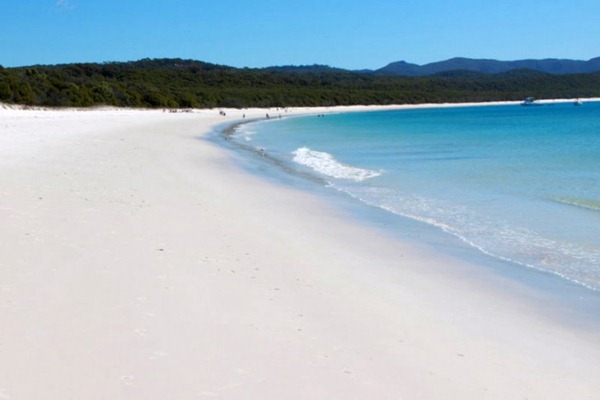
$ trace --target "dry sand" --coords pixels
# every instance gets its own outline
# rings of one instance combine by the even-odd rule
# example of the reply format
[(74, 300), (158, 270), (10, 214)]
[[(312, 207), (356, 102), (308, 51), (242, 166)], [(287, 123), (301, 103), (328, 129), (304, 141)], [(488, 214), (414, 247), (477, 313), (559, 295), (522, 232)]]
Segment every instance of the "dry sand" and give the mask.
[[(537, 293), (512, 280), (494, 276), (474, 266), (413, 244), (403, 243), (357, 223), (322, 198), (245, 174), (232, 161), (229, 152), (198, 137), (219, 124), (245, 117), (277, 115), (277, 110), (227, 110), (226, 118), (211, 110), (177, 114), (129, 110), (61, 111), (4, 109), (0, 112), (0, 399), (526, 399), (595, 399), (600, 392), (600, 337), (597, 329), (579, 329), (546, 315)], [(311, 109), (294, 112), (325, 112), (330, 110)]]

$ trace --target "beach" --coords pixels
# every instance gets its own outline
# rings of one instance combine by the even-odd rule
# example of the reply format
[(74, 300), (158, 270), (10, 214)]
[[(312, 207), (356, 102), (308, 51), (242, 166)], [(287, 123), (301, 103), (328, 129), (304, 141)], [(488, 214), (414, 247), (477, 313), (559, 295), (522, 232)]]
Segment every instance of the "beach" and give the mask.
[(555, 316), (545, 308), (546, 296), (530, 287), (418, 243), (404, 242), (358, 222), (320, 196), (245, 173), (234, 160), (239, 156), (206, 139), (215, 130), (254, 118), (398, 108), (394, 107), (353, 107), (280, 110), (195, 110), (173, 113), (156, 110), (29, 110), (0, 107), (0, 345), (0, 399), (369, 399), (594, 399), (600, 391), (600, 331), (597, 324)]

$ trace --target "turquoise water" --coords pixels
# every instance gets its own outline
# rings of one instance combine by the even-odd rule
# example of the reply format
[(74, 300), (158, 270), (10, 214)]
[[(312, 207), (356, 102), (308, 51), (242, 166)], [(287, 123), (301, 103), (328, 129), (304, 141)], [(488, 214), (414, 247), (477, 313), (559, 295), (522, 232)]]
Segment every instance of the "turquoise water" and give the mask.
[(459, 238), (476, 250), (511, 263), (552, 273), (595, 290), (600, 290), (600, 102), (590, 102), (579, 108), (567, 103), (534, 107), (498, 106), (446, 108), (337, 114), (273, 120), (242, 125), (232, 135), (233, 140), (255, 148), (289, 168), (321, 178), (327, 185), (360, 201), (398, 215), (426, 223), (445, 233)]

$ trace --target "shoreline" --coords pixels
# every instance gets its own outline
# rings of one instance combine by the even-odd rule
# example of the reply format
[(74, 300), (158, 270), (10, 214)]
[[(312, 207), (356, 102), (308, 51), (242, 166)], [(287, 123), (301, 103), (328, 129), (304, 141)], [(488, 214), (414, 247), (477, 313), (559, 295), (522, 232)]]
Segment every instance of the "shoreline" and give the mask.
[[(552, 302), (563, 311), (549, 316), (561, 320), (586, 319), (591, 327), (600, 327), (600, 317), (597, 313), (600, 308), (600, 291), (593, 287), (555, 272), (546, 270), (496, 255), (474, 246), (463, 238), (421, 221), (386, 211), (376, 206), (361, 202), (344, 193), (328, 188), (325, 180), (315, 175), (301, 173), (290, 168), (276, 158), (262, 153), (254, 147), (227, 137), (238, 127), (247, 123), (268, 122), (262, 118), (249, 121), (238, 121), (215, 130), (214, 141), (234, 152), (248, 152), (250, 157), (240, 168), (263, 179), (293, 188), (300, 188), (324, 198), (335, 207), (339, 207), (347, 213), (348, 217), (360, 224), (365, 224), (373, 227), (383, 235), (420, 246), (426, 247), (434, 252), (458, 258), (464, 262), (480, 267), (488, 274), (512, 280), (536, 292), (547, 301)], [(267, 163), (279, 171), (265, 171), (258, 166), (259, 171), (253, 171), (253, 165)], [(405, 234), (409, 230), (416, 230), (420, 232), (418, 239)], [(569, 99), (564, 100), (553, 100), (547, 104), (569, 103)], [(499, 105), (515, 105), (513, 104), (482, 103), (478, 106)], [(474, 104), (462, 104), (464, 108)], [(480, 284), (486, 285), (484, 277)], [(420, 108), (430, 108), (426, 105)], [(282, 178), (279, 174), (287, 175)], [(305, 116), (310, 114), (296, 115)]]
[[(469, 107), (480, 106), (521, 105), (523, 100), (516, 101), (461, 102), (453, 103), (430, 103), (408, 104), (374, 105), (358, 105), (324, 106), (290, 107), (250, 108), (235, 108), (221, 107), (201, 109), (162, 109), (140, 108), (125, 108), (113, 106), (97, 106), (80, 108), (36, 106), (17, 104), (0, 103), (0, 110), (41, 111), (72, 111), (76, 112), (103, 111), (142, 111), (180, 113), (209, 113), (222, 111), (226, 113), (221, 117), (227, 117), (229, 112), (239, 118), (241, 123), (245, 123), (245, 117), (241, 116), (248, 114), (259, 120), (269, 113), (282, 111), (286, 114), (291, 116), (316, 114), (328, 111), (333, 112), (338, 112), (399, 110), (406, 109), (435, 108)], [(584, 103), (589, 102), (600, 102), (600, 97), (592, 97), (590, 98), (571, 98), (539, 99), (535, 100), (536, 104), (548, 105), (564, 103), (572, 103), (578, 100)]]
[[(551, 286), (555, 289), (562, 287), (574, 293), (573, 298), (577, 297), (577, 290), (571, 290), (568, 286), (574, 286), (583, 289), (585, 293), (590, 290), (593, 296), (600, 295), (600, 289), (594, 287), (559, 273), (544, 269), (497, 255), (473, 245), (462, 237), (446, 231), (421, 221), (383, 210), (383, 213), (395, 219), (409, 221), (413, 224), (420, 225), (440, 236), (453, 238), (448, 242), (454, 242), (455, 251), (463, 252), (460, 248), (464, 247), (477, 256), (474, 258), (483, 259), (488, 258), (492, 261), (487, 264), (507, 265), (512, 270), (516, 271), (513, 275), (514, 279), (523, 279), (520, 273), (522, 269), (529, 277), (528, 282), (531, 287)], [(255, 118), (250, 120), (240, 120), (226, 124), (221, 128), (215, 130), (215, 135), (221, 138), (215, 142), (227, 142), (228, 146), (238, 151), (248, 152), (251, 156), (256, 158), (253, 162), (267, 161), (274, 167), (294, 176), (302, 178), (320, 185), (326, 185), (326, 181), (316, 175), (302, 173), (290, 168), (275, 157), (261, 151), (253, 146), (231, 139), (230, 135), (234, 133), (236, 129), (242, 125), (270, 121), (263, 118)], [(394, 110), (440, 108), (451, 108), (455, 105), (441, 104), (424, 104), (411, 106), (393, 106), (381, 108), (374, 106), (368, 106), (376, 109), (364, 109), (361, 105), (356, 109), (347, 110), (343, 107), (336, 111), (330, 111), (334, 113), (381, 111)], [(456, 107), (520, 105), (522, 102), (492, 102), (490, 103), (459, 103)], [(549, 105), (570, 103), (576, 99), (552, 99), (539, 101), (539, 105)], [(317, 111), (308, 113), (300, 113), (288, 117), (297, 117), (308, 116), (322, 113)], [(365, 209), (372, 208), (379, 210), (379, 207), (358, 201)], [(535, 276), (540, 276), (542, 281), (550, 282), (542, 285), (536, 282)], [(495, 267), (496, 272), (508, 276), (501, 268)], [(600, 98), (585, 99), (590, 102), (600, 101)], [(340, 195), (354, 201), (346, 194)], [(384, 228), (383, 231), (390, 231), (391, 228)], [(553, 279), (557, 281), (556, 285), (552, 284)], [(571, 299), (572, 306), (578, 306), (572, 301)], [(360, 220), (361, 216), (355, 217)], [(354, 212), (355, 215), (361, 212)]]
[[(600, 389), (598, 332), (558, 323), (538, 312), (543, 299), (498, 275), (482, 287), (483, 270), (476, 277), (470, 264), (387, 236), (348, 218), (346, 212), (310, 193), (276, 184), (244, 172), (226, 150), (204, 140), (194, 140), (240, 119), (243, 113), (260, 118), (272, 110), (227, 110), (224, 118), (214, 110), (171, 114), (158, 111), (0, 111), (0, 212), (6, 224), (0, 234), (0, 319), (11, 322), (0, 333), (0, 398), (132, 398), (358, 398), (593, 398)], [(329, 110), (312, 108), (287, 113), (322, 112)]]

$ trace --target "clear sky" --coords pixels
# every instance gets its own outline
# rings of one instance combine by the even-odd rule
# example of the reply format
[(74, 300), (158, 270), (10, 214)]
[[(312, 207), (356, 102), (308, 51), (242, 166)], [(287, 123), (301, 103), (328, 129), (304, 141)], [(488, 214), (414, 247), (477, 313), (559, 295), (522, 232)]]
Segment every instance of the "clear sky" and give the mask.
[(273, 65), (289, 65), (324, 64), (348, 69), (381, 68), (390, 62), (403, 60), (420, 64), (447, 59), (456, 56), (510, 60), (526, 58), (558, 58), (587, 59), (600, 56), (600, 0), (294, 0), (0, 0), (0, 64), (4, 67), (79, 62), (127, 61), (148, 58), (178, 57), (240, 67), (261, 67)]

